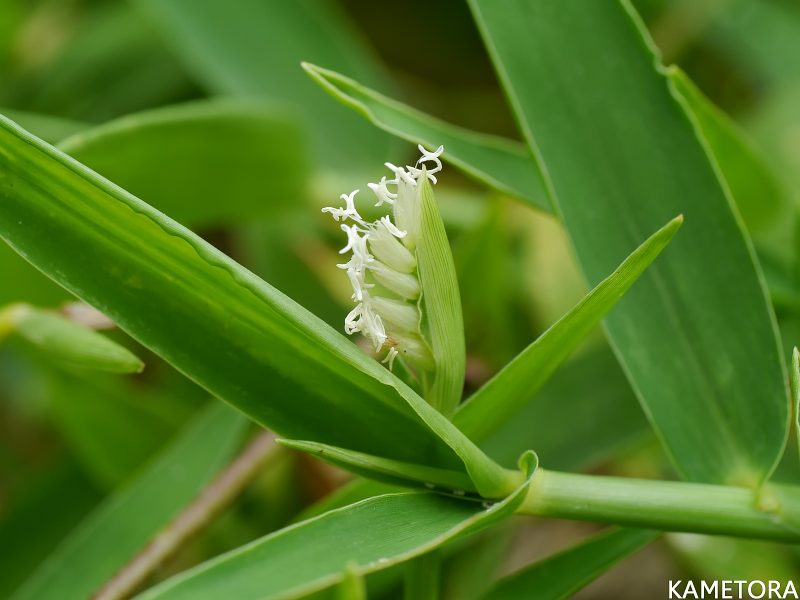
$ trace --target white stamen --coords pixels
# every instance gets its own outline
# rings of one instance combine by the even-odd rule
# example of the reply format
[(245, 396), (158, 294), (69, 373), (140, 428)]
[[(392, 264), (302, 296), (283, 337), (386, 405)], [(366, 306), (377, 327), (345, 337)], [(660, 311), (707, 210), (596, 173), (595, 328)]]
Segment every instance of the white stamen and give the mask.
[(391, 347), (388, 353), (385, 358), (380, 362), (383, 364), (387, 364), (388, 369), (391, 371), (393, 366), (393, 362), (399, 353), (395, 347)]
[(421, 163), (432, 161), (436, 166), (432, 169), (427, 170), (427, 176), (435, 185), (438, 181), (434, 174), (442, 170), (442, 164), (439, 158), (445, 148), (441, 144), (435, 151), (431, 152), (427, 151), (422, 145), (418, 145), (418, 148), (422, 154), (422, 155), (414, 167), (408, 167), (409, 172), (417, 179), (422, 172), (422, 169), (418, 168)]
[(339, 254), (343, 254), (354, 249), (358, 245), (361, 238), (359, 234), (359, 230), (356, 225), (350, 226), (342, 223), (341, 228), (347, 235), (348, 240), (346, 246), (339, 251)]
[(398, 167), (391, 163), (387, 162), (384, 165), (388, 168), (395, 174), (395, 180), (390, 180), (386, 183), (392, 183), (397, 184), (401, 182), (401, 181), (410, 185), (415, 186), (416, 184), (416, 179), (412, 176), (402, 167)]
[(399, 229), (392, 223), (390, 218), (388, 215), (381, 218), (380, 221), (389, 232), (394, 236), (398, 238), (402, 238), (406, 236), (407, 232)]
[(336, 221), (343, 220), (348, 218), (357, 223), (364, 225), (365, 223), (355, 207), (355, 196), (360, 190), (357, 189), (349, 194), (342, 194), (339, 198), (345, 201), (345, 208), (335, 207), (326, 207), (322, 209), (322, 213), (329, 212)]
[(368, 187), (374, 192), (378, 201), (374, 206), (378, 207), (383, 205), (385, 203), (390, 204), (394, 204), (394, 200), (398, 195), (389, 191), (387, 187), (387, 180), (384, 175), (378, 183), (368, 183)]

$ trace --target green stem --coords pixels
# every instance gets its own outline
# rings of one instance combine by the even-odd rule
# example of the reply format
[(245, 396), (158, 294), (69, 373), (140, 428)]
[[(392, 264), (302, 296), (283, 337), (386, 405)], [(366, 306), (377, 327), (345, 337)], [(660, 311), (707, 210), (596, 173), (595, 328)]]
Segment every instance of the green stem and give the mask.
[(758, 492), (749, 489), (729, 486), (570, 474), (538, 469), (528, 493), (517, 512), (523, 514), (600, 522), (652, 529), (726, 535), (796, 542), (800, 541), (800, 487), (773, 484)]

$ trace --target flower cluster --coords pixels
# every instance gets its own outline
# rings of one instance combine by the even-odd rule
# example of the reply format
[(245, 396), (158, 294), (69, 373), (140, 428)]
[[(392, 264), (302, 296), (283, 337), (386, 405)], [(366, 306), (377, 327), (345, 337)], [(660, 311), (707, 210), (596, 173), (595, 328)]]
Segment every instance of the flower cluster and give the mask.
[[(443, 145), (431, 152), (419, 146), (422, 155), (414, 166), (400, 167), (386, 163), (394, 178), (382, 177), (379, 182), (367, 184), (377, 199), (375, 206), (391, 205), (394, 221), (387, 215), (371, 222), (364, 221), (355, 206), (358, 190), (340, 196), (345, 206), (323, 208), (322, 212), (329, 213), (340, 224), (348, 242), (339, 254), (351, 253), (349, 261), (336, 266), (345, 270), (353, 290), (352, 298), (356, 305), (346, 318), (344, 329), (347, 334), (361, 333), (370, 341), (376, 352), (388, 349), (384, 361), (390, 368), (398, 354), (423, 369), (431, 363), (430, 352), (420, 334), (420, 313), (416, 303), (421, 293), (414, 252), (419, 234), (419, 184), (423, 176), (433, 183), (437, 182), (436, 174), (443, 168), (439, 158), (443, 150)], [(370, 292), (376, 282), (393, 294), (394, 298), (374, 295)]]

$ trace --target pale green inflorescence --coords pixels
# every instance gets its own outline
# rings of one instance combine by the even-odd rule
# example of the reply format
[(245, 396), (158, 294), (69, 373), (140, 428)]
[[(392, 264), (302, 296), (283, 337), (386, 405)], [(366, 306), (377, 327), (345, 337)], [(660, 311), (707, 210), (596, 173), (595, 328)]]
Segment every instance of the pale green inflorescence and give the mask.
[[(367, 184), (377, 199), (375, 206), (391, 205), (394, 222), (388, 214), (372, 222), (364, 221), (355, 206), (355, 199), (360, 190), (341, 195), (345, 207), (328, 207), (321, 209), (341, 223), (341, 229), (347, 234), (347, 244), (339, 253), (350, 253), (350, 261), (336, 266), (346, 271), (353, 290), (352, 300), (357, 304), (345, 319), (345, 332), (350, 335), (360, 333), (370, 341), (376, 352), (387, 351), (383, 361), (391, 368), (398, 355), (415, 367), (425, 370), (432, 368), (431, 352), (420, 331), (421, 316), (418, 302), (421, 292), (414, 253), (419, 235), (419, 209), (418, 186), (424, 176), (435, 185), (437, 181), (436, 174), (443, 168), (439, 157), (443, 151), (443, 145), (431, 153), (419, 145), (422, 155), (414, 166), (398, 167), (390, 163), (385, 163), (395, 177), (389, 180), (384, 176), (379, 182)], [(378, 296), (371, 293), (377, 283), (395, 297)]]

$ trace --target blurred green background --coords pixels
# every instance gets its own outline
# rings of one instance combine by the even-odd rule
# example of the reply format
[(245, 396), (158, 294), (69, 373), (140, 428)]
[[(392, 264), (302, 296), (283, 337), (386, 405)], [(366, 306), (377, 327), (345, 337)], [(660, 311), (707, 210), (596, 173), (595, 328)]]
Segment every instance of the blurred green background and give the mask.
[[(393, 139), (329, 98), (298, 66), (302, 59), (339, 71), (423, 111), (474, 130), (517, 138), (517, 132), (466, 4), (457, 0), (390, 2), (359, 0), (245, 0), (231, 4), (215, 0), (47, 1), (5, 0), (0, 5), (0, 111), (195, 231), (339, 329), (349, 304), (346, 278), (334, 268), (339, 235), (318, 210), (361, 181), (379, 179), (383, 160), (410, 160), (416, 149)], [(94, 505), (139, 469), (207, 399), (205, 393), (121, 333), (109, 334), (144, 358), (147, 368), (141, 375), (123, 377), (71, 370), (48, 359), (19, 339), (0, 345), (0, 598), (9, 594)], [(795, 207), (800, 197), (800, 3), (790, 0), (640, 0), (635, 3), (668, 64), (678, 63), (708, 96), (745, 130), (770, 167), (776, 184)], [(437, 191), (456, 257), (465, 312), (468, 352), (468, 387), (474, 389), (580, 298), (585, 289), (562, 229), (552, 218), (481, 188), (447, 167)], [(548, 467), (647, 477), (673, 477), (600, 331), (537, 397), (536, 419), (524, 413), (496, 437), (494, 454), (508, 459), (534, 443)], [(800, 556), (793, 547), (672, 534), (610, 572), (580, 594), (585, 598), (641, 598), (660, 593), (668, 577), (785, 579), (799, 570)], [(275, 529), (346, 480), (347, 475), (285, 451), (217, 522), (165, 567), (162, 577)], [(800, 304), (792, 214), (777, 227), (754, 235), (786, 344), (800, 338)], [(499, 573), (566, 545), (593, 529), (585, 524), (547, 522), (521, 527), (496, 540)], [(47, 308), (59, 308), (70, 297), (3, 245), (0, 249), (0, 305), (23, 300)], [(447, 568), (450, 598), (468, 597), (464, 574), (476, 568), (468, 546)], [(569, 445), (547, 424), (561, 421), (573, 429)], [(391, 595), (392, 585), (370, 582)], [(520, 448), (509, 448), (508, 439), (519, 439)]]

